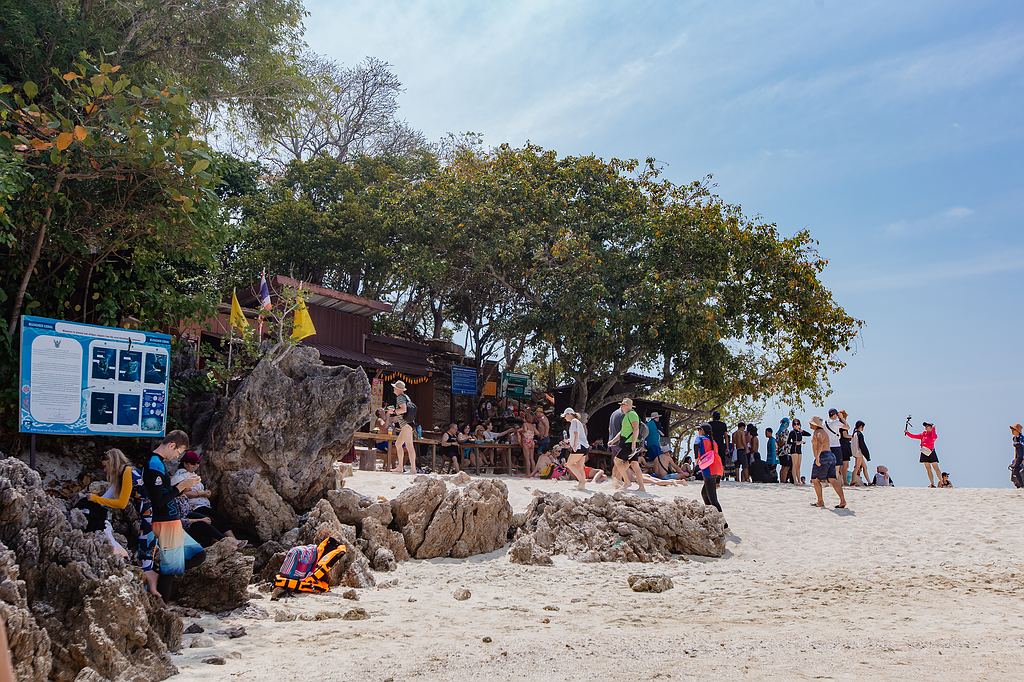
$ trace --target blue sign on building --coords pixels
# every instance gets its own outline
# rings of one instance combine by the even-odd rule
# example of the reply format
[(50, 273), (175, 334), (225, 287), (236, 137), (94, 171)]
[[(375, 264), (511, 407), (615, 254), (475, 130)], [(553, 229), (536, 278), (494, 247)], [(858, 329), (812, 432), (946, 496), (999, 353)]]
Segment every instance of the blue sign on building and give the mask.
[(478, 381), (477, 368), (459, 365), (452, 365), (451, 369), (452, 373), (452, 394), (457, 395), (476, 396), (477, 392)]
[(165, 435), (169, 386), (171, 337), (165, 334), (122, 329), (29, 316), (22, 316), (19, 397), (19, 431), (27, 433), (66, 435), (88, 435), (161, 437)]

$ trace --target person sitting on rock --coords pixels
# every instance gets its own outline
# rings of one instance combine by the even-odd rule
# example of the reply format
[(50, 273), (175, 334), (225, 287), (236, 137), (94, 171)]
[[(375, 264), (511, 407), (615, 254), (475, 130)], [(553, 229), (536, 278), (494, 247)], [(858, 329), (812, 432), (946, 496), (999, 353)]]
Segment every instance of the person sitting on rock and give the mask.
[[(234, 534), (231, 530), (224, 531), (214, 523), (214, 514), (210, 500), (212, 493), (205, 488), (198, 473), (201, 457), (194, 451), (190, 450), (181, 457), (179, 469), (171, 478), (171, 485), (176, 486), (194, 475), (199, 482), (182, 494), (188, 505), (187, 517), (183, 521), (185, 527), (201, 546), (206, 548), (227, 537), (234, 539)], [(246, 541), (239, 541), (237, 548), (245, 547)]]
[[(102, 461), (109, 486), (103, 495), (89, 495), (89, 501), (108, 509), (123, 510), (131, 503), (138, 518), (139, 525), (136, 548), (136, 561), (143, 571), (148, 591), (159, 597), (157, 586), (158, 575), (154, 568), (154, 552), (156, 545), (156, 540), (153, 530), (153, 506), (146, 494), (142, 475), (132, 467), (127, 458), (121, 450), (113, 448), (104, 453)], [(113, 537), (110, 522), (106, 520), (104, 529), (108, 539), (113, 545), (120, 546)]]

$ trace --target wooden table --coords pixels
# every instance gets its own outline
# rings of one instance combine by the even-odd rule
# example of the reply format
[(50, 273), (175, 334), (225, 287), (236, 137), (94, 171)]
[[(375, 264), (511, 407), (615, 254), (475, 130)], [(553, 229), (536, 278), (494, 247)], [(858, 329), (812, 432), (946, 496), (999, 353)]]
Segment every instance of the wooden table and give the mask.
[[(353, 435), (355, 440), (370, 440), (375, 444), (381, 441), (387, 441), (392, 444), (400, 437), (396, 434), (365, 432), (357, 432)], [(440, 443), (439, 441), (427, 439), (420, 439), (413, 437), (413, 444), (431, 445), (431, 471), (436, 470), (437, 447)], [(385, 467), (389, 469), (390, 459), (390, 444), (389, 447), (389, 452), (385, 454)]]
[(482, 443), (474, 442), (466, 442), (458, 444), (459, 448), (477, 449), (475, 468), (477, 475), (480, 475), (480, 450), (485, 449), (502, 450), (504, 454), (505, 470), (508, 475), (513, 475), (512, 454), (513, 449), (521, 449), (521, 446), (512, 444), (491, 443), (487, 442)]

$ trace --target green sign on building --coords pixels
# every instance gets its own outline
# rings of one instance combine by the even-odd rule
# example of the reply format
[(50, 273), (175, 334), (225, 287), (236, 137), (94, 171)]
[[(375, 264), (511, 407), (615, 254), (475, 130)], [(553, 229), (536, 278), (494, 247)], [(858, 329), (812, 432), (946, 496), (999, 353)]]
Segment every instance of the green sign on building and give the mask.
[(502, 377), (504, 388), (503, 393), (505, 397), (520, 399), (530, 398), (531, 394), (530, 383), (530, 375), (507, 372), (503, 372)]

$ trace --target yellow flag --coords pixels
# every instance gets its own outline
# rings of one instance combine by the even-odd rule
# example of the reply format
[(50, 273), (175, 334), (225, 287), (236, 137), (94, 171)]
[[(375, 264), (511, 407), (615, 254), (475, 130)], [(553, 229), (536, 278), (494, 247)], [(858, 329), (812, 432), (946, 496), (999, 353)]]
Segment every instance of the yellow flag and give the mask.
[(230, 318), (230, 325), (240, 333), (244, 333), (245, 329), (249, 328), (249, 323), (244, 314), (240, 306), (234, 289), (233, 288)]
[(298, 342), (305, 338), (317, 334), (304, 300), (299, 296), (297, 307), (294, 313), (293, 326), (291, 337), (293, 341)]

